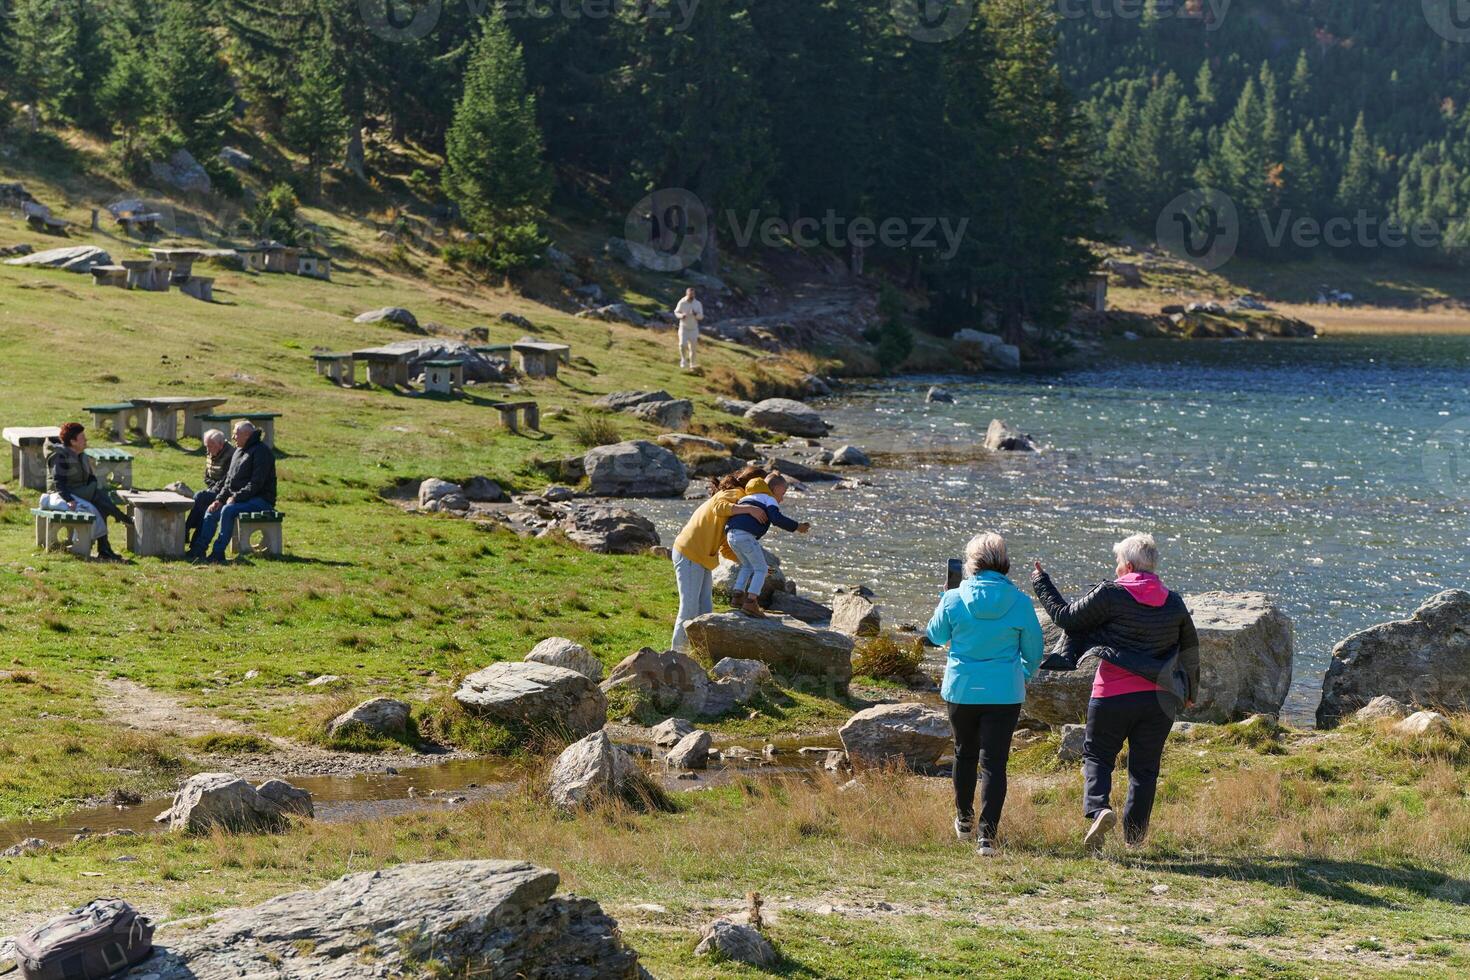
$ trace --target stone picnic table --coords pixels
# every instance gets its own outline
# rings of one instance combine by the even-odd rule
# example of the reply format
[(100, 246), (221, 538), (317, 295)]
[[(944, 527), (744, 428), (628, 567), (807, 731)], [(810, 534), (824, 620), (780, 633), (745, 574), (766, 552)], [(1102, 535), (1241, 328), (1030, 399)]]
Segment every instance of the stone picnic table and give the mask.
[(132, 466), (134, 457), (128, 452), (114, 448), (88, 448), (85, 452), (91, 461), (100, 483), (104, 486), (114, 485), (123, 489), (131, 490), (133, 486)]
[(416, 352), (380, 347), (354, 350), (351, 356), (357, 361), (363, 361), (367, 366), (369, 384), (387, 388), (408, 387), (410, 364)]
[(184, 415), (183, 435), (187, 437), (202, 438), (204, 414), (225, 403), (228, 399), (196, 396), (167, 396), (133, 399), (131, 404), (147, 412), (146, 432), (149, 437), (168, 442), (176, 442), (179, 436), (178, 418), (180, 413)]
[(465, 382), (464, 360), (459, 359), (437, 359), (423, 362), (424, 374), (424, 392), (449, 395), (453, 395), (456, 390), (463, 390)]
[(338, 352), (318, 352), (311, 355), (319, 376), (328, 376), (332, 382), (344, 387), (356, 387), (355, 369), (355, 358), (352, 353)]
[(187, 496), (166, 490), (144, 491), (122, 490), (117, 492), (124, 502), (134, 525), (127, 532), (127, 548), (133, 553), (140, 556), (168, 557), (179, 558), (185, 554), (185, 523), (194, 501)]
[(129, 431), (134, 429), (143, 430), (143, 419), (147, 412), (132, 402), (114, 403), (89, 406), (82, 409), (93, 416), (93, 430), (99, 434), (107, 430), (112, 441), (119, 442), (125, 441)]
[(198, 416), (202, 422), (224, 425), (227, 434), (231, 431), (229, 426), (237, 420), (250, 422), (262, 431), (262, 442), (268, 447), (273, 449), (275, 445), (275, 421), (283, 413), (275, 412), (249, 411), (237, 411), (239, 412), (209, 414)]
[(511, 345), (515, 368), (523, 374), (531, 378), (556, 377), (559, 363), (570, 363), (571, 346), (538, 341), (522, 340)]
[(22, 487), (44, 492), (46, 485), (44, 454), (44, 444), (47, 439), (59, 437), (59, 426), (40, 426), (36, 427), (8, 427), (0, 430), (0, 434), (11, 446), (12, 478), (17, 479)]

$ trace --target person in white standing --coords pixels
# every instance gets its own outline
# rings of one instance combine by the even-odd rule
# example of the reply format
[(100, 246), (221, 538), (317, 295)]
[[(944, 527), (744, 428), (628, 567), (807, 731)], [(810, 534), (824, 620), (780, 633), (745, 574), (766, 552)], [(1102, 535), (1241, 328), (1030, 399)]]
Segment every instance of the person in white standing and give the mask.
[(694, 288), (689, 288), (675, 308), (675, 315), (678, 321), (678, 336), (681, 368), (694, 370), (697, 344), (699, 337), (699, 325), (705, 316), (703, 306), (697, 298)]

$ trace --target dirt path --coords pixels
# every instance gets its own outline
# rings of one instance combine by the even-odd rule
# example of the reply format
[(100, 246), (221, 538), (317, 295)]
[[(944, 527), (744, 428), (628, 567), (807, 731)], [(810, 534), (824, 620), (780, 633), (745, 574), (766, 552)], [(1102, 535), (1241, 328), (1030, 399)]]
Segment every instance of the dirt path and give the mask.
[(131, 729), (189, 738), (216, 733), (254, 736), (271, 744), (271, 751), (260, 753), (191, 753), (201, 763), (218, 761), (221, 767), (246, 778), (290, 777), (294, 775), (340, 775), (382, 771), (388, 764), (400, 769), (439, 764), (457, 759), (474, 758), (473, 753), (454, 751), (416, 753), (406, 750), (383, 753), (356, 753), (336, 751), (256, 731), (248, 726), (189, 705), (176, 698), (123, 678), (99, 678), (100, 706), (110, 721)]

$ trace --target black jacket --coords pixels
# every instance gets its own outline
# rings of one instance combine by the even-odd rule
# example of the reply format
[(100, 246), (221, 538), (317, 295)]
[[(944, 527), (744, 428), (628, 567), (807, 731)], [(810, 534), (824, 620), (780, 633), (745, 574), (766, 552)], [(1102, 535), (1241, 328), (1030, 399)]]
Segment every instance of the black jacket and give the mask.
[(273, 451), (262, 442), (261, 433), (257, 430), (243, 448), (237, 449), (231, 461), (229, 471), (225, 478), (222, 495), (226, 503), (241, 502), (254, 498), (262, 498), (274, 508), (277, 495), (277, 484)]
[(1199, 685), (1199, 640), (1192, 618), (1179, 593), (1171, 591), (1163, 606), (1150, 606), (1136, 600), (1125, 588), (1110, 581), (1099, 585), (1085, 596), (1068, 604), (1045, 573), (1032, 577), (1033, 591), (1052, 621), (1067, 634), (1067, 646), (1073, 650), (1084, 649), (1121, 668), (1149, 679), (1186, 702), (1195, 700)]

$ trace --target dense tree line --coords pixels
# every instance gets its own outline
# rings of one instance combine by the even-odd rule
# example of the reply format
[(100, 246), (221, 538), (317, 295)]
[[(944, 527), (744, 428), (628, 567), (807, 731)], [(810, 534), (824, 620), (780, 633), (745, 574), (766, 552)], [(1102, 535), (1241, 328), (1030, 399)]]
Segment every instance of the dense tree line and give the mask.
[[(704, 204), (713, 222), (701, 258), (705, 271), (718, 272), (722, 255), (747, 245), (736, 232), (753, 218), (816, 219), (841, 233), (830, 244), (855, 266), (928, 291), (940, 330), (998, 322), (1009, 332), (1062, 315), (1071, 286), (1092, 261), (1080, 243), (1097, 219), (1084, 121), (1073, 105), (1055, 58), (1056, 18), (1047, 0), (954, 0), (958, 19), (939, 37), (889, 0), (649, 0), (576, 4), (454, 0), (416, 4), (369, 0), (1, 0), (0, 68), (9, 104), (30, 107), (16, 128), (38, 130), (65, 123), (110, 136), (123, 160), (135, 166), (172, 147), (185, 147), (212, 172), (230, 127), (271, 134), (296, 155), (294, 186), (304, 198), (320, 192), (322, 171), (333, 167), (341, 181), (374, 177), (374, 132), (444, 158), (437, 185), (483, 242), (485, 264), (505, 269), (542, 246), (535, 227), (548, 206), (584, 214), (617, 213), (656, 188), (685, 187)], [(925, 228), (942, 219), (964, 231), (952, 248)], [(874, 231), (892, 218), (899, 234), (880, 237)], [(866, 217), (874, 232), (849, 224)]]
[(1458, 259), (1470, 244), (1466, 213), (1470, 186), (1470, 31), (1461, 42), (1452, 22), (1437, 31), (1429, 16), (1438, 1), (1394, 5), (1381, 0), (1215, 0), (1112, 2), (1065, 1), (1058, 58), (1092, 125), (1109, 220), (1114, 230), (1152, 236), (1159, 213), (1177, 194), (1197, 186), (1213, 186), (1229, 195), (1241, 213), (1241, 248), (1249, 253), (1294, 257), (1325, 247), (1290, 231), (1299, 218), (1309, 218), (1308, 230), (1335, 219), (1361, 225), (1328, 247), (1343, 255), (1384, 254), (1384, 232), (1423, 230), (1421, 245), (1386, 246), (1423, 262)]

